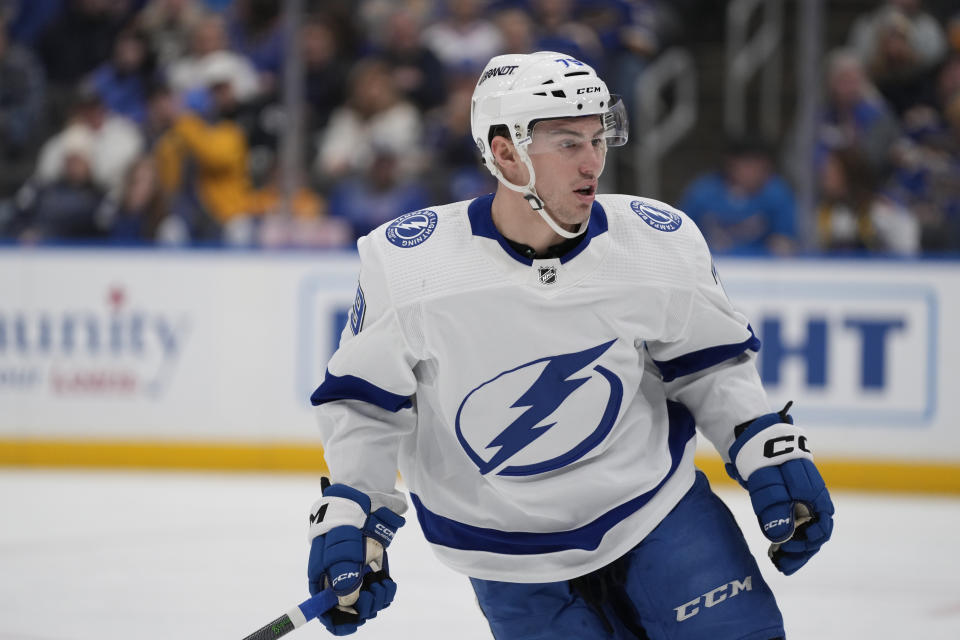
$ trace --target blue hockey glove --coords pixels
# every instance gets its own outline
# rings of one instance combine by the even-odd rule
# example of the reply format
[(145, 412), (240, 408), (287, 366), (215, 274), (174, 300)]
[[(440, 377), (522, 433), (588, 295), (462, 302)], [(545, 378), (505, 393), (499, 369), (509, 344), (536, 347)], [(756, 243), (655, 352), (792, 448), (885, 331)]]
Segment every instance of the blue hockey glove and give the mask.
[(318, 618), (332, 634), (340, 636), (352, 633), (367, 620), (374, 617), (391, 603), (396, 593), (397, 585), (389, 576), (386, 548), (405, 519), (383, 506), (371, 513), (371, 502), (366, 494), (343, 484), (331, 484), (325, 477), (322, 482), (323, 497), (311, 508), (309, 537), (311, 544), (308, 566), (309, 589), (312, 596), (329, 586), (339, 598), (339, 605)]
[(731, 462), (726, 465), (727, 473), (749, 491), (753, 507), (764, 534), (771, 542), (769, 556), (778, 570), (787, 575), (794, 573), (808, 561), (830, 537), (832, 532), (834, 508), (823, 480), (813, 461), (805, 431), (793, 424), (793, 419), (787, 413), (792, 403), (788, 403), (781, 412), (766, 414), (735, 429), (736, 439), (729, 451)]

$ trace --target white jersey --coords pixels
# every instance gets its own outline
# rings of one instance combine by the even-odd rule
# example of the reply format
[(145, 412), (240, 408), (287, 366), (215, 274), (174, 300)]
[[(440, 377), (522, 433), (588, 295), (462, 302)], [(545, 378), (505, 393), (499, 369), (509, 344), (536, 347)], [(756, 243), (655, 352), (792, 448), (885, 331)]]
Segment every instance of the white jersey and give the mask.
[(338, 350), (330, 360), (325, 380), (311, 398), (318, 407), (326, 458), (333, 479), (371, 494), (374, 505), (404, 512), (407, 502), (394, 485), (398, 468), (410, 492), (422, 530), (437, 556), (453, 569), (477, 578), (516, 582), (547, 582), (574, 578), (608, 564), (636, 545), (664, 518), (691, 486), (694, 478), (695, 423), (725, 457), (734, 437), (734, 426), (771, 411), (752, 358), (760, 345), (745, 319), (727, 300), (700, 232), (686, 215), (660, 202), (624, 195), (601, 195), (595, 201), (586, 237), (560, 259), (529, 259), (516, 252), (492, 225), (490, 196), (406, 214), (372, 232), (360, 242), (361, 271), (357, 297)]

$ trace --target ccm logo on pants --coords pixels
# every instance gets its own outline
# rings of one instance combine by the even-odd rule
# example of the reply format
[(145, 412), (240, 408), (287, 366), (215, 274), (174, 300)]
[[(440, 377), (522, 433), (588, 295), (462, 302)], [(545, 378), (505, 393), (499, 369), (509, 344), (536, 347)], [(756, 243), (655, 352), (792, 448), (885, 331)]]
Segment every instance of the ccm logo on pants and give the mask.
[(737, 595), (742, 591), (752, 591), (752, 576), (747, 576), (741, 581), (735, 580), (713, 589), (691, 601), (675, 608), (677, 621), (683, 621), (697, 615), (700, 611), (701, 601), (704, 608), (710, 608), (724, 601)]

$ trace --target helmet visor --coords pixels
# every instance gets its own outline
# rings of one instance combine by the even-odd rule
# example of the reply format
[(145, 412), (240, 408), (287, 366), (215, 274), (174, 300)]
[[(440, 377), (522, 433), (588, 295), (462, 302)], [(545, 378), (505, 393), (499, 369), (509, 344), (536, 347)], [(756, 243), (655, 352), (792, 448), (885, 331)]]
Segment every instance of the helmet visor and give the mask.
[(611, 94), (610, 99), (610, 104), (607, 112), (603, 114), (603, 122), (607, 146), (612, 147), (624, 146), (628, 140), (628, 119), (627, 110), (625, 104), (620, 96), (615, 94)]
[(619, 96), (612, 95), (610, 104), (607, 110), (600, 114), (566, 117), (548, 118), (532, 121), (529, 128), (529, 138), (519, 144), (528, 144), (527, 152), (532, 155), (557, 152), (570, 156), (587, 147), (605, 153), (608, 147), (616, 147), (624, 145), (628, 139), (628, 125), (626, 108)]

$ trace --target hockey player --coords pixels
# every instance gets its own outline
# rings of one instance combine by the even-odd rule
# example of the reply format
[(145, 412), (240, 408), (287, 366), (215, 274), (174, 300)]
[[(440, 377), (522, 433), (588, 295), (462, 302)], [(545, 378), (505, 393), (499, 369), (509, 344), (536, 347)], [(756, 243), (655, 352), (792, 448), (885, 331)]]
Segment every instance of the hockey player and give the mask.
[(831, 535), (833, 506), (812, 458), (809, 439), (784, 410), (772, 412), (753, 364), (759, 343), (746, 320), (727, 299), (702, 236), (690, 219), (667, 204), (635, 196), (597, 194), (607, 148), (627, 142), (627, 120), (623, 104), (590, 67), (561, 53), (495, 56), (480, 75), (472, 101), (472, 132), (485, 164), (500, 183), (495, 194), (402, 215), (359, 241), (361, 267), (355, 303), (324, 380), (314, 394), (331, 477), (311, 513), (310, 592), (333, 586), (342, 604), (322, 619), (334, 634), (349, 634), (392, 601), (395, 591), (384, 550), (404, 521), (406, 498), (394, 487), (398, 468), (406, 484), (424, 535), (441, 561), (470, 578), (482, 610), (497, 639), (628, 638), (703, 640), (767, 640), (784, 637), (781, 613), (733, 517), (694, 465), (696, 427), (722, 454), (730, 474), (748, 490), (778, 570), (790, 575), (808, 561)]

